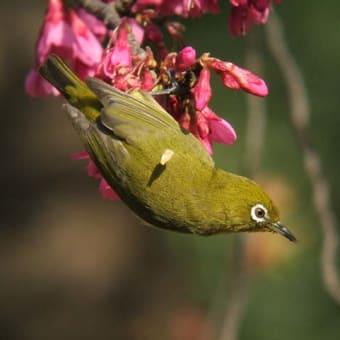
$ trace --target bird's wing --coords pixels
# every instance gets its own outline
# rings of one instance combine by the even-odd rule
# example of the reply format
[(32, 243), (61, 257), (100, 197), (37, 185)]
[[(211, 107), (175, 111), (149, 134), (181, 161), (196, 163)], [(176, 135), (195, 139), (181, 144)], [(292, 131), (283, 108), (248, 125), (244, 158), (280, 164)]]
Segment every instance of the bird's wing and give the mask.
[(164, 110), (154, 99), (150, 94), (139, 91), (134, 91), (128, 94), (120, 91), (114, 88), (108, 84), (96, 78), (89, 78), (86, 83), (97, 96), (102, 103), (104, 107), (101, 114), (101, 121), (104, 126), (111, 130), (117, 135), (122, 138), (128, 138), (129, 134), (148, 133), (154, 133), (158, 130), (171, 129), (180, 132), (180, 128), (178, 124), (171, 115)]
[(192, 134), (180, 127), (177, 121), (157, 103), (151, 95), (145, 92), (137, 91), (126, 93), (119, 91), (108, 84), (96, 78), (88, 78), (86, 82), (90, 89), (95, 93), (97, 97), (103, 105), (100, 118), (102, 124), (107, 128), (112, 131), (115, 136), (131, 144), (141, 145), (142, 140), (157, 139), (159, 144), (167, 144), (171, 139), (171, 144), (182, 143), (181, 149), (185, 153), (193, 154), (209, 165), (213, 164), (213, 161), (208, 153), (202, 145)]

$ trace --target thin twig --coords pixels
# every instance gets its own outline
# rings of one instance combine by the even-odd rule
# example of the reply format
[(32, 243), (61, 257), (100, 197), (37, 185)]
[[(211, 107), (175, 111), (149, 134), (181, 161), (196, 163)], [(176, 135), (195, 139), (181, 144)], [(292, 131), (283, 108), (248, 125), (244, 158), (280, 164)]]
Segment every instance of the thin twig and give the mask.
[(268, 44), (271, 51), (280, 68), (288, 88), (290, 99), (292, 125), (296, 133), (303, 156), (304, 166), (311, 182), (313, 194), (313, 199), (316, 210), (318, 214), (323, 235), (323, 241), (321, 253), (321, 268), (325, 287), (329, 294), (336, 302), (340, 304), (340, 282), (337, 271), (336, 260), (338, 237), (336, 229), (337, 221), (330, 203), (330, 193), (329, 186), (323, 173), (320, 156), (312, 145), (309, 130), (310, 107), (307, 93), (303, 78), (299, 68), (288, 47), (284, 35), (282, 24), (277, 15), (272, 15), (265, 29)]

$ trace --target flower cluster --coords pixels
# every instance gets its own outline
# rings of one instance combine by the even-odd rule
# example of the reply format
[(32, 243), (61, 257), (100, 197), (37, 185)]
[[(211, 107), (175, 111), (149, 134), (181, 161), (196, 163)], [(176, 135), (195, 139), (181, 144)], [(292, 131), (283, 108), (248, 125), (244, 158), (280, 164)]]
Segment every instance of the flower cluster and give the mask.
[[(210, 82), (210, 75), (211, 71), (216, 72), (220, 77), (224, 86), (233, 89), (242, 89), (255, 95), (262, 96), (267, 95), (268, 90), (264, 81), (250, 72), (239, 67), (229, 62), (225, 62), (211, 56), (207, 53), (196, 59), (196, 51), (191, 47), (186, 47), (178, 53), (171, 53), (162, 61), (162, 70), (172, 70), (173, 75), (180, 87), (187, 87), (187, 91), (182, 92), (180, 96), (172, 95), (167, 97), (167, 103), (163, 105), (168, 112), (172, 114), (181, 125), (195, 135), (205, 147), (211, 155), (213, 142), (228, 144), (233, 144), (236, 139), (236, 133), (229, 123), (216, 115), (208, 106), (212, 93)], [(187, 74), (192, 74), (189, 85), (187, 83)]]
[(32, 96), (42, 96), (50, 94), (57, 95), (57, 90), (53, 87), (38, 74), (37, 69), (47, 58), (52, 53), (62, 56), (70, 65), (80, 78), (84, 79), (89, 76), (93, 76), (100, 61), (102, 56), (103, 48), (100, 42), (106, 34), (106, 29), (102, 22), (101, 22), (81, 8), (76, 10), (67, 8), (61, 0), (49, 0), (44, 22), (40, 32), (36, 47), (36, 65), (29, 73), (26, 79), (25, 88), (27, 93)]
[[(159, 23), (154, 19), (158, 16), (179, 15), (184, 17), (201, 15), (206, 12), (217, 13), (218, 9), (217, 0), (210, 1), (202, 0), (136, 0), (130, 10), (130, 17), (122, 17), (119, 26), (113, 31), (108, 30), (100, 21), (80, 7), (67, 7), (62, 0), (48, 0), (48, 7), (36, 47), (36, 65), (29, 73), (26, 79), (26, 92), (33, 96), (41, 96), (49, 94), (58, 95), (57, 90), (39, 76), (37, 69), (51, 53), (57, 54), (68, 63), (75, 73), (82, 79), (91, 76), (95, 76), (123, 91), (138, 89), (149, 91), (172, 89), (165, 95), (156, 96), (160, 103), (183, 127), (191, 132), (204, 146), (211, 155), (213, 151), (212, 147), (213, 143), (233, 144), (237, 136), (231, 124), (218, 116), (209, 106), (212, 93), (210, 82), (211, 72), (216, 73), (224, 86), (235, 90), (240, 89), (257, 96), (266, 96), (268, 92), (265, 82), (254, 74), (231, 63), (212, 57), (207, 52), (197, 58), (195, 48), (188, 46), (177, 52), (170, 51), (167, 46)], [(230, 0), (233, 7), (234, 22), (232, 32), (246, 31), (251, 22), (262, 22), (267, 18), (270, 0)], [(85, 151), (73, 156), (73, 159), (88, 159), (87, 171), (89, 175), (100, 180), (100, 190), (104, 198), (114, 199), (118, 197), (103, 178)], [(182, 26), (176, 22), (163, 21), (165, 28), (172, 38), (181, 41)], [(236, 19), (237, 11), (248, 9), (246, 21)], [(148, 47), (147, 43), (152, 43), (154, 50)], [(254, 12), (259, 14), (256, 21)]]

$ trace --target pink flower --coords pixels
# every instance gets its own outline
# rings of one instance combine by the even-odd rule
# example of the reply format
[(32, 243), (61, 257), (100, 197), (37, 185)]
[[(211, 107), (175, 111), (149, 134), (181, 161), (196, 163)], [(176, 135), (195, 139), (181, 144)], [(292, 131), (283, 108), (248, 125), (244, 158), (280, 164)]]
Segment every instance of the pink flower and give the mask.
[[(269, 13), (271, 5), (271, 0), (230, 0), (232, 7), (231, 14), (229, 20), (229, 29), (232, 35), (242, 35), (246, 34), (252, 24), (264, 24), (267, 20)], [(273, 0), (279, 4), (282, 0)]]
[(75, 160), (84, 160), (82, 159), (88, 160), (87, 171), (88, 175), (95, 178), (100, 180), (99, 189), (101, 193), (103, 198), (108, 198), (106, 199), (114, 200), (119, 199), (119, 197), (116, 192), (115, 193), (106, 181), (102, 176), (98, 170), (94, 162), (90, 159), (89, 154), (85, 151), (83, 151), (72, 155), (71, 158)]
[(97, 32), (96, 34), (101, 35), (99, 32), (100, 23), (81, 12), (81, 16), (88, 22), (92, 22), (92, 31), (74, 9), (66, 9), (62, 0), (49, 0), (44, 23), (41, 29), (36, 48), (36, 67), (27, 75), (25, 87), (28, 94), (35, 96), (51, 94), (56, 94), (56, 91), (51, 86), (47, 86), (45, 81), (38, 75), (37, 69), (46, 59), (49, 54), (54, 53), (70, 63), (71, 68), (82, 78), (94, 75), (97, 66), (101, 59), (103, 49), (99, 41), (93, 32)]

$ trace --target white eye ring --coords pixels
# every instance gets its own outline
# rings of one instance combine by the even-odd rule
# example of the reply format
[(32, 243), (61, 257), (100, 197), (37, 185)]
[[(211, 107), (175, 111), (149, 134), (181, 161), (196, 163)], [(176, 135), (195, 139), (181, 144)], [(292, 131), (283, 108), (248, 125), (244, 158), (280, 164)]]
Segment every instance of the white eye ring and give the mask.
[(251, 208), (251, 217), (256, 223), (264, 222), (268, 216), (268, 212), (266, 208), (261, 204), (257, 204)]

